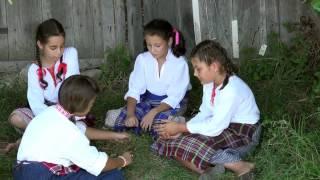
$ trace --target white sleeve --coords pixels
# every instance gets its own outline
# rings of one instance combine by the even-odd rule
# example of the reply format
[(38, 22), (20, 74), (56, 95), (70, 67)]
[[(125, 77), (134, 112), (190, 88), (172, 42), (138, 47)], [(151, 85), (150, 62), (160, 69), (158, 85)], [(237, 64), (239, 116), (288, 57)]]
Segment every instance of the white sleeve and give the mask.
[(169, 96), (161, 101), (169, 105), (173, 108), (176, 108), (184, 97), (188, 88), (188, 86), (190, 82), (189, 73), (189, 69), (187, 64), (186, 62), (182, 65), (184, 66), (177, 67), (176, 71), (180, 73), (174, 78), (167, 91), (167, 96)]
[(77, 121), (76, 119), (75, 124), (83, 134), (85, 134), (87, 127), (86, 123), (82, 121)]
[(215, 104), (213, 108), (213, 115), (209, 116), (209, 117), (204, 116), (196, 117), (187, 122), (187, 129), (188, 129), (190, 133), (200, 134), (208, 136), (217, 136), (221, 134), (223, 130), (227, 128), (229, 125), (234, 114), (239, 103), (236, 95), (231, 93), (227, 95), (224, 95), (224, 97), (220, 97), (220, 104)]
[(85, 136), (86, 135), (78, 133), (74, 133), (74, 136), (70, 136), (66, 141), (67, 141), (68, 147), (66, 147), (65, 157), (72, 162), (83, 169), (92, 174), (96, 176), (98, 176), (102, 171), (106, 164), (108, 159), (108, 155), (104, 152), (99, 152), (96, 147), (92, 146), (90, 146), (90, 142), (89, 141)]
[(37, 115), (41, 112), (48, 107), (48, 106), (44, 104), (45, 100), (44, 99), (44, 91), (41, 87), (39, 83), (37, 72), (38, 66), (36, 66), (33, 64), (29, 67), (28, 74), (28, 81), (27, 96), (28, 102), (32, 111), (35, 116)]
[(141, 102), (140, 101), (140, 95), (145, 93), (146, 89), (146, 83), (144, 66), (142, 57), (140, 56), (138, 56), (135, 63), (134, 68), (135, 69), (131, 72), (129, 80), (129, 89), (124, 98), (125, 100), (129, 97), (131, 97), (137, 100), (137, 103)]
[(65, 78), (67, 78), (73, 75), (80, 74), (79, 69), (79, 65), (78, 54), (76, 48), (72, 47), (69, 47), (65, 49), (64, 54), (64, 59), (66, 62), (67, 66), (67, 70)]

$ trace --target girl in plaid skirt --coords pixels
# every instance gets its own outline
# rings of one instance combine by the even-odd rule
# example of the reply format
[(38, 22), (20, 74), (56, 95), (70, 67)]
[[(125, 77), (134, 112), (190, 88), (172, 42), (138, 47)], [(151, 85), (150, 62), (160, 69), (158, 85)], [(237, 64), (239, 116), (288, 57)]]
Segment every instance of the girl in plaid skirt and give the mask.
[(185, 95), (189, 85), (189, 72), (188, 65), (184, 56), (186, 50), (184, 46), (185, 44), (182, 35), (177, 29), (173, 28), (169, 22), (161, 19), (155, 19), (144, 26), (144, 41), (146, 52), (139, 54), (135, 62), (134, 69), (130, 76), (129, 83), (129, 89), (124, 98), (127, 100), (127, 104), (115, 121), (114, 130), (121, 131), (131, 128), (133, 128), (136, 133), (140, 134), (141, 130), (150, 131), (153, 137), (156, 139), (157, 135), (153, 129), (153, 125), (157, 122), (159, 122), (164, 119), (168, 119), (169, 116), (179, 114), (186, 105)]
[[(225, 50), (219, 43), (209, 40), (205, 40), (196, 46), (191, 53), (191, 60), (194, 70), (194, 75), (200, 80), (203, 85), (203, 96), (200, 111), (196, 116), (186, 123), (180, 123), (169, 121), (162, 121), (165, 122), (154, 127), (161, 137), (152, 145), (153, 150), (157, 153), (164, 156), (173, 157), (181, 162), (187, 167), (201, 174), (205, 174), (211, 171), (209, 167), (213, 165), (220, 165), (234, 172), (238, 177), (248, 173), (254, 168), (254, 164), (241, 160), (241, 156), (246, 153), (252, 147), (257, 144), (260, 130), (259, 122), (260, 113), (255, 101), (254, 95), (246, 83), (239, 78), (235, 73), (235, 69)], [(183, 135), (176, 137), (182, 133)]]

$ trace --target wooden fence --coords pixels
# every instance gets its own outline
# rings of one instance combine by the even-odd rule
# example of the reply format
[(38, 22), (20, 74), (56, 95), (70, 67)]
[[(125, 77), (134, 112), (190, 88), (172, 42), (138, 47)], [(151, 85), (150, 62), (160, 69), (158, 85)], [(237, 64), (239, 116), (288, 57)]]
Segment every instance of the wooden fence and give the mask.
[(237, 20), (238, 24), (238, 43), (240, 51), (242, 48), (249, 47), (260, 48), (262, 44), (267, 44), (267, 36), (271, 31), (279, 34), (281, 39), (286, 42), (289, 40), (292, 35), (288, 33), (284, 24), (289, 23), (294, 23), (299, 22), (302, 15), (312, 15), (317, 16), (311, 10), (308, 4), (302, 3), (305, 1), (299, 0), (198, 0), (199, 4), (199, 11), (201, 34), (201, 39), (216, 39), (226, 47), (229, 53), (232, 54), (232, 26), (231, 24), (232, 20)]
[[(165, 18), (176, 27), (181, 30), (186, 39), (188, 51), (195, 45), (194, 35), (193, 5), (195, 0), (14, 0), (11, 6), (7, 0), (0, 0), (0, 72), (16, 71), (20, 69), (34, 58), (35, 46), (35, 31), (36, 27), (41, 21), (53, 17), (60, 21), (64, 26), (66, 33), (66, 45), (77, 47), (81, 64), (86, 63), (96, 67), (103, 60), (105, 51), (119, 44), (123, 44), (127, 46), (133, 58), (143, 50), (142, 26), (153, 18)], [(270, 31), (274, 31), (280, 34), (281, 38), (285, 40), (290, 37), (282, 25), (285, 22), (297, 22), (300, 16), (305, 13), (306, 5), (302, 4), (300, 0), (196, 0), (199, 6), (198, 10), (201, 39), (210, 39), (217, 38), (232, 54), (231, 20), (238, 20), (238, 35), (240, 49), (243, 47), (252, 46), (258, 48), (263, 44), (267, 44), (267, 35)]]

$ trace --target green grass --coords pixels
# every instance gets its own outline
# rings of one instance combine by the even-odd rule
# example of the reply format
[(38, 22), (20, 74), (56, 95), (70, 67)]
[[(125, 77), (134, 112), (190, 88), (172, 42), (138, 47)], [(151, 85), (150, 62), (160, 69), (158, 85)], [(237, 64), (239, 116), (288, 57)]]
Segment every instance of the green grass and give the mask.
[[(320, 82), (313, 74), (309, 69), (307, 52), (308, 48), (304, 47), (302, 51), (290, 51), (290, 47), (283, 46), (275, 48), (270, 45), (270, 53), (263, 57), (256, 56), (256, 51), (251, 49), (243, 52), (241, 56), (245, 58), (241, 60), (239, 75), (249, 84), (255, 95), (261, 114), (261, 119), (263, 123), (263, 131), (260, 144), (257, 148), (246, 160), (256, 163), (256, 179), (262, 180), (277, 179), (320, 179), (320, 106), (319, 94), (315, 94), (314, 85)], [(129, 150), (133, 152), (135, 156), (133, 164), (123, 169), (128, 180), (142, 179), (197, 179), (198, 175), (184, 168), (177, 161), (157, 156), (151, 152), (150, 147), (152, 140), (148, 135), (136, 136), (132, 134), (131, 142), (124, 143), (96, 141), (92, 143), (100, 149), (105, 150), (111, 156), (115, 156)], [(91, 112), (97, 116), (97, 127), (102, 127), (105, 114), (107, 110), (121, 107), (125, 104), (123, 96), (127, 89), (128, 71), (132, 65), (118, 62), (118, 64), (104, 65), (101, 69), (105, 72), (99, 82), (102, 90)], [(20, 136), (8, 123), (7, 119), (11, 111), (26, 102), (26, 88), (18, 83), (11, 87), (4, 87), (0, 89), (0, 141), (14, 141)], [(192, 76), (192, 82), (193, 88), (190, 94), (187, 116), (192, 116), (197, 112), (201, 100), (202, 88), (197, 79)], [(0, 155), (0, 179), (10, 179), (16, 152), (13, 152), (6, 156)], [(115, 57), (116, 61), (123, 59), (128, 60), (128, 57), (116, 56), (124, 50), (118, 48), (116, 52), (108, 57)], [(233, 179), (233, 173), (227, 172), (221, 179)], [(296, 66), (295, 58), (302, 58), (303, 64)], [(313, 70), (319, 71), (320, 69), (313, 66)], [(119, 71), (114, 67), (122, 66)], [(297, 47), (301, 46), (300, 40)]]

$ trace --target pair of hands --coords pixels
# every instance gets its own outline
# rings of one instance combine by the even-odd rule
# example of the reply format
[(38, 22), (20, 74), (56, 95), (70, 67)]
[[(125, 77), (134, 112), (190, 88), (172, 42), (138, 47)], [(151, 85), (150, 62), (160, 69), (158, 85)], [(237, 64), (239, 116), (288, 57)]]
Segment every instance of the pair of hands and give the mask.
[[(143, 118), (140, 125), (141, 125), (141, 128), (146, 131), (149, 130), (151, 130), (153, 122), (154, 119), (157, 114), (158, 113), (154, 110), (152, 110), (148, 112)], [(125, 126), (130, 127), (138, 127), (139, 123), (139, 122), (136, 116), (134, 115), (127, 115), (127, 117), (125, 121)]]
[(155, 131), (158, 133), (161, 139), (175, 139), (179, 137), (182, 133), (179, 130), (180, 123), (179, 123), (172, 121), (168, 120), (164, 120), (154, 126)]

